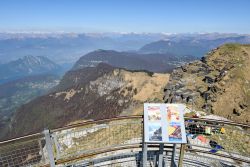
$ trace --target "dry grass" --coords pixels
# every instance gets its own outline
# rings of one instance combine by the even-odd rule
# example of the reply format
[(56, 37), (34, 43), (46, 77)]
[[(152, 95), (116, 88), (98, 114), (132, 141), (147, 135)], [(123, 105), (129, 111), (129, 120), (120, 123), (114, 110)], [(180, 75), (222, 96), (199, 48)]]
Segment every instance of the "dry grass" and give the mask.
[(169, 74), (164, 74), (154, 73), (152, 77), (147, 74), (148, 73), (142, 72), (132, 72), (121, 70), (121, 75), (125, 81), (126, 81), (130, 84), (127, 85), (127, 87), (131, 87), (135, 89), (136, 89), (136, 93), (133, 97), (134, 100), (141, 101), (143, 102), (149, 99), (159, 98), (162, 99), (163, 95), (163, 88), (165, 87), (169, 80)]
[[(224, 93), (217, 96), (217, 101), (214, 105), (215, 114), (221, 115), (222, 116), (227, 117), (235, 121), (243, 123), (249, 123), (250, 119), (250, 110), (249, 106), (240, 116), (233, 114), (233, 109), (235, 109), (239, 108), (239, 103), (242, 102), (249, 105), (250, 103), (250, 96), (248, 96), (248, 91), (250, 95), (250, 77), (249, 73), (250, 69), (250, 46), (238, 46), (238, 44), (235, 48), (231, 46), (231, 50), (227, 50), (227, 54), (231, 54), (231, 60), (228, 60), (229, 62), (234, 63), (235, 68), (230, 71), (228, 75), (229, 76), (226, 81), (225, 89)], [(224, 49), (225, 52), (225, 48), (221, 48)], [(246, 53), (245, 55), (242, 53)], [(237, 55), (236, 57), (233, 55)]]
[(249, 156), (250, 154), (250, 134), (245, 131), (241, 130), (237, 127), (229, 126), (225, 126), (226, 133), (224, 134), (220, 134), (220, 133), (209, 136), (208, 138), (215, 141), (225, 148), (226, 151), (238, 153), (242, 155)]
[[(70, 134), (71, 139), (72, 137), (73, 143), (70, 147), (62, 144), (62, 148), (61, 153), (66, 156), (71, 155), (78, 152), (79, 151), (92, 151), (96, 149), (106, 148), (111, 147), (118, 145), (127, 144), (135, 142), (137, 143), (140, 138), (141, 140), (141, 136), (142, 132), (141, 133), (142, 127), (141, 120), (139, 119), (137, 120), (125, 120), (115, 121), (104, 124), (105, 128), (97, 130), (93, 132), (92, 133), (90, 129), (94, 129), (96, 125), (92, 125), (92, 127), (84, 127), (72, 129), (72, 130)], [(80, 131), (86, 131), (87, 129), (87, 133), (86, 135), (76, 134)], [(134, 139), (136, 141), (134, 141), (130, 139)]]

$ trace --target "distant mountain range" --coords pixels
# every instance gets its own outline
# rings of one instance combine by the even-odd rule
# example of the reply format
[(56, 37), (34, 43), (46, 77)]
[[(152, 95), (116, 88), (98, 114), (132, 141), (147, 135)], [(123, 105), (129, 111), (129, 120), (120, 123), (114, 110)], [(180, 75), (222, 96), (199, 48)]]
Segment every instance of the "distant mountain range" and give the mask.
[(148, 43), (161, 39), (161, 35), (157, 34), (69, 34), (65, 33), (55, 34), (52, 33), (48, 34), (36, 34), (32, 33), (16, 34), (10, 33), (8, 34), (0, 33), (0, 62), (6, 62), (20, 58), (24, 55), (45, 56), (59, 64), (71, 62), (74, 62), (79, 59), (80, 56), (89, 52), (99, 49), (109, 49), (121, 51), (132, 50), (136, 50)]
[(167, 53), (163, 54), (155, 53), (149, 54), (145, 54), (126, 52), (119, 52), (111, 50), (96, 50), (98, 51), (91, 52), (81, 57), (76, 63), (73, 67), (73, 70), (80, 69), (86, 67), (92, 67), (96, 66), (100, 63), (106, 63), (111, 65), (115, 67), (128, 69), (129, 70), (146, 70), (154, 72), (168, 72), (172, 71), (175, 67), (194, 60), (196, 59), (196, 57), (190, 56), (175, 56), (177, 55)]
[(47, 58), (46, 57), (38, 56), (26, 56), (24, 57), (14, 61), (12, 61), (6, 64), (1, 64), (0, 67), (0, 83), (4, 83), (18, 79), (23, 77), (41, 74), (49, 74), (49, 73), (53, 74), (58, 73), (61, 69), (61, 67)]
[[(245, 43), (250, 43), (250, 35), (233, 34), (211, 33), (193, 33), (181, 34), (151, 33), (84, 33), (80, 34), (72, 33), (32, 33), (0, 33), (0, 62), (5, 63), (23, 57), (23, 55), (45, 56), (58, 64), (73, 62), (77, 61), (81, 56), (87, 53), (98, 49), (124, 51), (136, 51), (140, 50), (141, 53), (170, 53), (176, 55), (189, 55), (201, 57), (204, 54), (211, 49), (217, 47), (222, 44), (230, 42)], [(158, 41), (167, 41), (167, 43), (162, 45)], [(156, 41), (156, 44), (152, 43)]]
[(224, 37), (212, 38), (208, 36), (207, 38), (200, 36), (179, 37), (179, 38), (175, 37), (171, 37), (167, 39), (163, 40), (155, 41), (157, 42), (150, 43), (142, 47), (139, 51), (141, 53), (170, 53), (178, 55), (191, 55), (197, 57), (201, 57), (209, 51), (214, 48), (226, 43), (235, 43), (246, 44), (250, 43), (250, 36), (246, 36), (242, 35), (243, 36), (234, 36)]

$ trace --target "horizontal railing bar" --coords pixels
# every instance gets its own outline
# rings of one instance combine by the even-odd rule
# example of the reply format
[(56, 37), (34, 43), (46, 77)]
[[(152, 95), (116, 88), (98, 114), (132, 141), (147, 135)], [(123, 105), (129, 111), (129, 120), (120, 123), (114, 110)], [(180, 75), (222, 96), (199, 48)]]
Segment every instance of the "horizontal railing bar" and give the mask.
[[(206, 150), (212, 150), (213, 148), (205, 146), (198, 145), (194, 144), (186, 144), (188, 147), (189, 145), (191, 150), (192, 148), (191, 147), (201, 148), (200, 151), (201, 149), (205, 151)], [(242, 156), (247, 157), (243, 155), (236, 152), (232, 152), (227, 150), (222, 149), (219, 151), (225, 154), (233, 154), (238, 156)], [(249, 158), (250, 160), (250, 157), (248, 157)]]
[[(129, 119), (134, 119), (143, 118), (143, 115), (133, 115), (131, 116), (123, 116), (111, 118), (102, 119), (98, 120), (92, 120), (80, 123), (69, 125), (59, 128), (56, 129), (52, 129), (51, 132), (55, 132), (68, 129), (70, 128), (74, 128), (91, 124), (96, 124), (104, 122), (108, 122), (120, 120)], [(199, 118), (184, 117), (185, 120), (202, 121), (214, 123), (220, 123), (230, 125), (245, 127), (250, 128), (250, 125), (239, 123), (234, 122), (230, 121), (226, 121), (213, 119)]]
[[(196, 152), (208, 154), (220, 157), (228, 158), (229, 159), (233, 159), (234, 160), (243, 162), (248, 163), (250, 164), (250, 161), (245, 159), (239, 158), (232, 156), (223, 154), (213, 153), (206, 151), (195, 149), (190, 149), (188, 148), (187, 150), (192, 152)], [(245, 158), (250, 158), (248, 157), (247, 157)]]
[[(92, 163), (93, 162), (96, 167), (98, 167), (110, 165), (120, 164), (126, 162), (131, 162), (134, 160), (126, 160), (115, 162), (110, 162), (110, 161), (114, 160), (113, 157), (119, 157), (117, 158), (118, 160), (130, 158), (134, 158), (138, 152), (133, 152), (133, 154), (129, 153), (125, 154), (121, 154), (110, 156), (107, 157), (94, 159), (90, 161), (85, 162), (81, 162), (78, 164), (84, 164), (84, 166), (86, 165), (90, 166)], [(184, 159), (183, 163), (186, 164), (193, 164), (200, 165), (204, 166), (209, 167), (209, 165), (203, 162), (199, 161), (195, 161), (191, 159), (185, 158)], [(164, 155), (164, 159), (166, 157), (168, 162), (172, 161), (171, 160), (171, 155)], [(97, 165), (105, 162), (108, 162), (107, 164), (99, 165)], [(154, 157), (146, 157), (148, 158), (152, 158), (151, 160), (148, 161), (153, 161), (153, 158)], [(154, 149), (153, 151), (155, 151)]]
[(142, 115), (133, 115), (131, 116), (124, 116), (109, 118), (97, 120), (92, 120), (84, 122), (74, 124), (65, 126), (60, 128), (54, 129), (51, 130), (52, 133), (55, 132), (68, 129), (73, 128), (79, 127), (92, 124), (98, 124), (104, 122), (108, 122), (122, 120), (131, 119), (135, 119), (142, 118)]
[[(217, 158), (212, 158), (213, 160), (218, 161), (220, 161), (226, 163), (230, 163), (231, 165), (236, 164), (237, 164), (237, 162), (233, 163), (229, 161), (231, 160), (220, 159), (220, 157), (215, 157)], [(211, 159), (211, 157), (212, 156), (204, 155), (199, 155), (199, 158), (210, 159)], [(197, 158), (197, 154), (195, 153), (189, 153), (186, 155), (191, 156), (196, 156)], [(185, 158), (186, 153), (184, 156), (184, 158), (183, 162), (185, 163), (186, 159), (189, 159), (190, 161), (193, 160), (186, 157)], [(174, 158), (177, 159), (179, 158)], [(210, 164), (209, 167), (211, 166)], [(177, 155), (179, 155), (178, 153)], [(195, 162), (194, 160), (193, 162)], [(200, 162), (199, 160), (198, 162)]]
[(123, 150), (137, 148), (141, 148), (142, 144), (132, 144), (130, 145), (122, 146), (106, 149), (102, 149), (102, 150), (90, 153), (84, 154), (80, 156), (72, 158), (65, 159), (61, 160), (57, 160), (56, 162), (57, 166), (58, 164), (62, 164), (64, 163), (73, 161), (82, 159), (94, 156), (100, 154), (114, 151)]
[[(104, 153), (115, 151), (121, 150), (132, 149), (140, 148), (141, 150), (142, 146), (142, 144), (141, 142), (139, 143), (130, 144), (126, 145), (123, 145), (112, 147), (105, 148), (97, 150), (91, 150), (91, 153), (85, 153), (79, 156), (72, 159), (72, 158), (57, 160), (56, 164), (60, 164), (72, 161), (79, 159), (87, 158), (90, 157)], [(148, 148), (159, 148), (159, 144), (148, 144)], [(172, 151), (173, 147), (173, 145), (164, 145), (164, 148), (167, 149), (169, 150), (167, 151)]]
[[(109, 152), (130, 149), (135, 149), (142, 148), (141, 140), (137, 142), (129, 144), (123, 144), (110, 147), (91, 149), (84, 153), (80, 153), (73, 158), (73, 155), (63, 158), (55, 160), (57, 164), (60, 164), (77, 160), (83, 159), (104, 153)], [(138, 120), (138, 124), (143, 124), (143, 115), (133, 115), (131, 116), (122, 116), (116, 117), (97, 120), (92, 120), (84, 122), (69, 125), (51, 130), (50, 133), (52, 134), (60, 131), (69, 129), (73, 128), (82, 127), (88, 125), (92, 125), (104, 123), (107, 124), (111, 122), (117, 121), (126, 120)], [(41, 131), (41, 133), (36, 133), (16, 138), (10, 139), (5, 141), (1, 141), (0, 144), (1, 149), (3, 150), (12, 146), (21, 146), (25, 142), (27, 144), (33, 141), (37, 141), (44, 137), (44, 135)], [(207, 124), (207, 126), (219, 126), (217, 124), (228, 125), (245, 128), (250, 128), (250, 125), (228, 121), (211, 119), (201, 118), (193, 118), (185, 117), (185, 120), (192, 120), (195, 122), (189, 122), (196, 124), (204, 124), (201, 122), (207, 122), (213, 125)], [(218, 157), (222, 157), (230, 159), (237, 161), (248, 163), (250, 164), (250, 161), (246, 158), (250, 158), (250, 157), (239, 155), (243, 157), (237, 157), (229, 154), (231, 152), (224, 152), (230, 155), (225, 154), (211, 153), (207, 150), (206, 151), (201, 149), (194, 148), (188, 148), (187, 151), (199, 153), (204, 153), (208, 155), (212, 155)], [(148, 147), (154, 149), (159, 147), (159, 144), (151, 144), (149, 143)], [(169, 149), (173, 147), (165, 144), (164, 148)], [(123, 124), (128, 124), (134, 121), (129, 121), (124, 123), (118, 123)], [(143, 134), (143, 128), (138, 132)], [(191, 146), (195, 146), (197, 145), (189, 145)], [(139, 137), (143, 140), (141, 136)]]
[[(136, 119), (143, 118), (143, 115), (134, 115), (130, 116), (122, 116), (110, 118), (103, 119), (97, 120), (92, 120), (75, 124), (69, 125), (62, 127), (50, 130), (51, 133), (55, 132), (68, 129), (73, 128), (79, 127), (92, 124), (96, 124), (104, 122), (108, 122), (120, 120), (132, 119)], [(214, 123), (218, 123), (230, 125), (239, 126), (246, 128), (250, 128), (250, 125), (246, 124), (238, 123), (230, 121), (217, 120), (213, 119), (200, 118), (196, 118), (184, 117), (185, 120), (202, 121)], [(1, 141), (0, 144), (4, 144), (18, 140), (20, 140), (24, 139), (24, 140), (37, 136), (41, 136), (44, 134), (40, 133), (34, 133), (36, 134), (32, 134), (16, 138), (10, 139), (5, 141)]]
[(40, 138), (44, 136), (43, 133), (34, 133), (36, 134), (32, 134), (24, 136), (23, 136), (16, 138), (14, 138), (3, 141), (0, 142), (0, 146), (3, 145), (5, 145), (11, 143), (24, 141), (36, 139)]
[(218, 123), (230, 125), (239, 126), (247, 128), (250, 128), (250, 125), (246, 124), (238, 123), (231, 121), (218, 120), (214, 119), (200, 118), (196, 118), (184, 117), (185, 120), (201, 121), (202, 121), (214, 123)]
[[(71, 158), (73, 157), (66, 159), (60, 159), (56, 161), (56, 165), (61, 164), (78, 160), (80, 160), (104, 153), (115, 151), (125, 150), (127, 149), (131, 149), (142, 148), (142, 143), (138, 144), (132, 144), (124, 146), (120, 146), (106, 149), (107, 148), (97, 151), (96, 151), (89, 153), (83, 154), (77, 157)], [(233, 156), (221, 154), (215, 153), (209, 153), (211, 152), (195, 149), (186, 149), (191, 152), (202, 153), (208, 154), (220, 157), (222, 157), (238, 161), (248, 163), (250, 163), (250, 161), (246, 160), (247, 159), (238, 158)], [(151, 148), (159, 148), (159, 144), (149, 144), (148, 147)], [(164, 148), (168, 148), (169, 152), (170, 151), (172, 147), (171, 147), (164, 145)], [(213, 159), (212, 157), (209, 158)], [(248, 158), (247, 156), (246, 158)]]

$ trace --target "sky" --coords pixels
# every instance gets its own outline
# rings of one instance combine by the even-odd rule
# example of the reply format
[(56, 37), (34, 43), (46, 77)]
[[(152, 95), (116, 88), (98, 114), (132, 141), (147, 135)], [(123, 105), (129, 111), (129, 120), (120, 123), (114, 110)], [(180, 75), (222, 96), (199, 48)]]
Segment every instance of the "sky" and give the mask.
[(153, 33), (164, 32), (168, 33), (207, 32), (238, 33), (246, 33), (250, 34), (250, 0), (0, 0), (0, 31), (55, 31), (78, 32), (124, 32)]

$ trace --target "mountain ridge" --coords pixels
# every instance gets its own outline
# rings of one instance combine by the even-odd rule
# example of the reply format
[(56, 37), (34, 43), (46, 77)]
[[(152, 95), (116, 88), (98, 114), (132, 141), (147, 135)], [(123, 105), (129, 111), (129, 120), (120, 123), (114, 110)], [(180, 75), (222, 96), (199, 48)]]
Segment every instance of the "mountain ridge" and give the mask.
[(195, 57), (189, 56), (177, 56), (173, 54), (139, 54), (135, 52), (120, 52), (112, 50), (98, 50), (91, 52), (81, 57), (75, 64), (72, 69), (73, 70), (82, 68), (90, 66), (90, 67), (95, 66), (101, 62), (106, 63), (118, 68), (124, 68), (130, 70), (145, 70), (155, 72), (168, 72), (172, 71), (175, 67), (185, 63), (196, 59)]
[(60, 70), (60, 66), (55, 63), (49, 59), (45, 57), (41, 56), (24, 56), (24, 57), (8, 63), (0, 65), (0, 83), (4, 83), (18, 79), (28, 76), (41, 74), (56, 73)]
[(201, 57), (211, 50), (212, 49), (220, 46), (227, 43), (235, 43), (246, 44), (250, 43), (250, 37), (246, 35), (231, 36), (225, 37), (221, 37), (219, 33), (217, 37), (211, 37), (202, 35), (200, 36), (187, 36), (181, 37), (175, 36), (165, 39), (153, 42), (145, 45), (141, 48), (139, 50), (140, 53), (173, 53), (177, 55), (181, 55), (186, 54), (191, 55), (197, 57)]
[[(37, 98), (19, 108), (12, 120), (10, 128), (9, 138), (25, 135), (43, 130), (45, 128), (55, 128), (63, 126), (75, 121), (82, 120), (97, 119), (108, 118), (120, 115), (128, 115), (141, 113), (142, 109), (141, 107), (143, 102), (147, 100), (154, 100), (162, 101), (163, 89), (168, 80), (168, 74), (160, 74), (147, 72), (133, 71), (117, 68), (102, 63), (95, 67), (89, 67), (82, 69), (71, 71), (65, 75), (58, 86), (52, 91), (46, 95)], [(95, 75), (87, 76), (85, 74), (89, 73)], [(27, 120), (34, 120), (31, 122)], [(68, 81), (69, 83), (64, 86)]]

